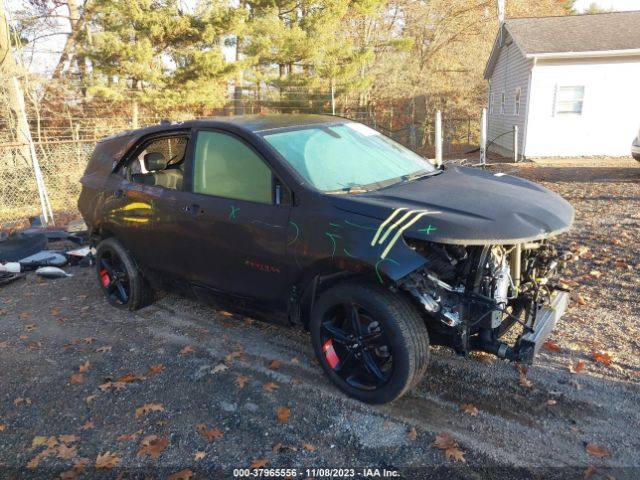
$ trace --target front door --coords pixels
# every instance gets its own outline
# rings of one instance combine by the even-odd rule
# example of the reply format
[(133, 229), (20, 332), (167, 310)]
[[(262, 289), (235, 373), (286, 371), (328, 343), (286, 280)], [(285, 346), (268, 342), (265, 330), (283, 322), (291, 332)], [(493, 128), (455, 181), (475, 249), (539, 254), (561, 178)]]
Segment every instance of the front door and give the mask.
[(189, 235), (189, 279), (194, 283), (238, 296), (261, 300), (274, 306), (283, 306), (286, 301), (287, 276), (285, 254), (289, 206), (276, 197), (276, 183), (281, 186), (266, 163), (254, 149), (240, 138), (221, 131), (201, 130), (195, 136), (190, 165), (187, 169), (190, 179), (192, 195), (190, 204), (184, 206), (193, 219), (193, 228)]

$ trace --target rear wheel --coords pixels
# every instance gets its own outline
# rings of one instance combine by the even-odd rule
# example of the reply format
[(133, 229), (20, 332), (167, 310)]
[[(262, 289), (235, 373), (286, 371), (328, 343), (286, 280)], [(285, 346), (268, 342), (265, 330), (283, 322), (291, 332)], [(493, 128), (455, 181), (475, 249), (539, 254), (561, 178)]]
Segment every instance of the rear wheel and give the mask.
[(364, 402), (377, 404), (389, 402), (398, 398), (411, 388), (422, 378), (427, 366), (429, 344), (428, 335), (424, 322), (416, 310), (404, 297), (377, 286), (364, 283), (349, 282), (336, 285), (320, 295), (312, 313), (310, 324), (311, 336), (314, 350), (319, 362), (333, 383), (347, 394)]
[(151, 303), (153, 298), (153, 292), (146, 282), (129, 254), (117, 239), (111, 237), (101, 241), (98, 245), (96, 253), (96, 264), (98, 280), (105, 295), (110, 304), (118, 308), (129, 310), (137, 310)]

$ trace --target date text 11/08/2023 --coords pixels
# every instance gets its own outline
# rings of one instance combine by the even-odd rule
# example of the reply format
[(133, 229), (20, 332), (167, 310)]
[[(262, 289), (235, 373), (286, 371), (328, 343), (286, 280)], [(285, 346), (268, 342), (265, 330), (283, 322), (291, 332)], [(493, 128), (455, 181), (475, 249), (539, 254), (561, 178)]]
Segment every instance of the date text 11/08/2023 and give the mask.
[(398, 478), (400, 475), (398, 471), (384, 468), (363, 468), (359, 469), (349, 468), (315, 468), (299, 469), (293, 468), (289, 469), (285, 468), (261, 468), (257, 469), (233, 469), (233, 476), (236, 478), (254, 478), (258, 477), (271, 478), (292, 478), (301, 477), (306, 478), (310, 477), (315, 478), (337, 479), (344, 478)]

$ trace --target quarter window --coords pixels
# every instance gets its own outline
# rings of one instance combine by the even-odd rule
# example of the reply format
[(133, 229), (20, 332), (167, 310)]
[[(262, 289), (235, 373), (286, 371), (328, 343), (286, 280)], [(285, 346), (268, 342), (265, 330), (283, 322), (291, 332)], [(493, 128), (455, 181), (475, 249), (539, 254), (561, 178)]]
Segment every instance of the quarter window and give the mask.
[(584, 94), (584, 86), (559, 86), (556, 92), (555, 113), (560, 114), (574, 114), (581, 115), (583, 106)]
[(133, 157), (124, 170), (125, 177), (132, 182), (178, 190), (182, 189), (185, 153), (188, 140), (187, 136), (176, 136), (174, 137), (162, 137), (148, 141), (138, 153)]
[(197, 136), (194, 158), (193, 192), (234, 199), (270, 204), (272, 200), (272, 174), (270, 169), (254, 151), (241, 141), (227, 134), (218, 132), (200, 131)]

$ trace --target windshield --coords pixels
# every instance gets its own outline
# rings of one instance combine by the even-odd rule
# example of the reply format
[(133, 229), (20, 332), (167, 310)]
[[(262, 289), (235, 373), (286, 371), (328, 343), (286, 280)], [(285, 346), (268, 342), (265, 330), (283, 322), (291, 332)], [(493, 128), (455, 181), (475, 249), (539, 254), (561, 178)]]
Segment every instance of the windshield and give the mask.
[(297, 172), (316, 188), (325, 192), (346, 191), (357, 191), (357, 187), (364, 189), (380, 188), (422, 174), (427, 174), (436, 171), (435, 167), (417, 154), (366, 126), (358, 123), (343, 123), (345, 124), (316, 125), (294, 130), (283, 131), (263, 134), (264, 139), (274, 147)]

